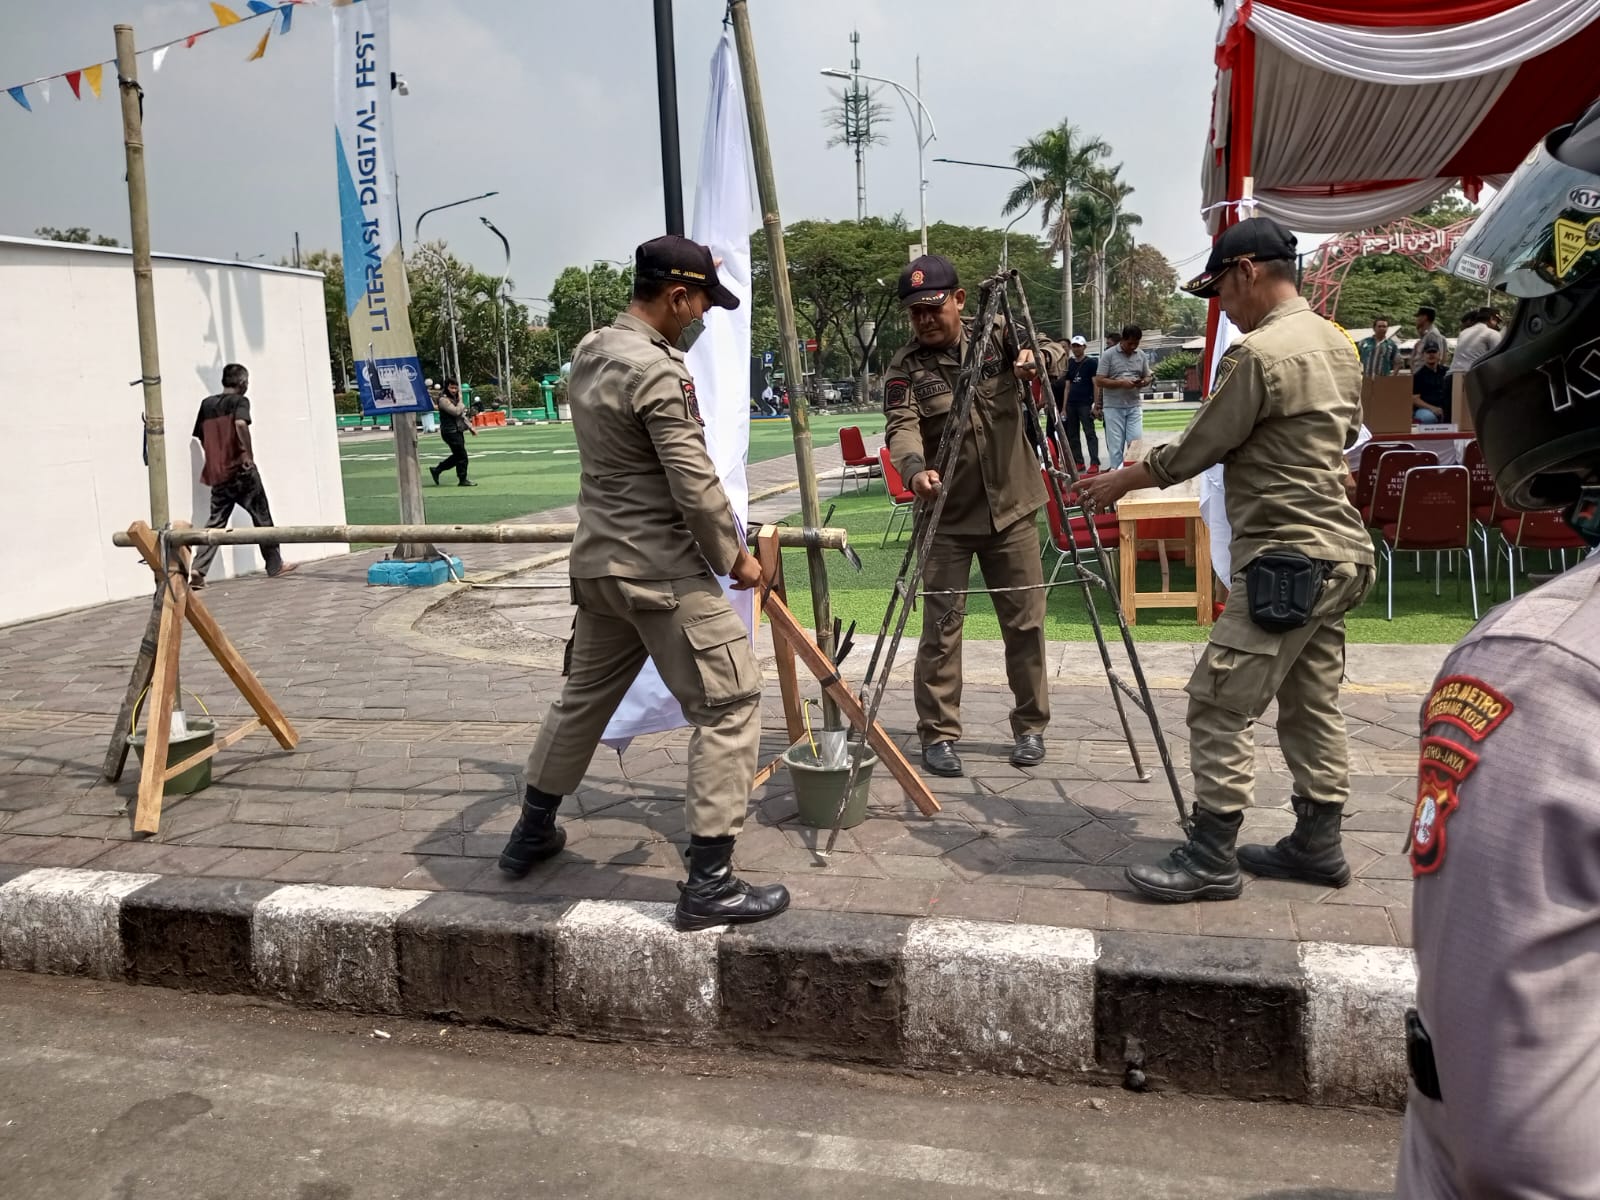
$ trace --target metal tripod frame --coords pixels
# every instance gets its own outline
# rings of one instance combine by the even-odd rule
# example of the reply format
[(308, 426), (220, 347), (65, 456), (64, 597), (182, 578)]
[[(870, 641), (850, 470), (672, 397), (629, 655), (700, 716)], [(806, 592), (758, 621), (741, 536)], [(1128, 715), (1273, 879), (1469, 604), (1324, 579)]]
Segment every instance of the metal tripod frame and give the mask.
[[(1071, 531), (1067, 494), (1073, 494), (1079, 481), (1075, 461), (1065, 441), (1064, 419), (1055, 409), (1043, 355), (1026, 296), (1015, 270), (1007, 270), (982, 282), (979, 291), (979, 313), (969, 339), (954, 400), (941, 439), (936, 466), (942, 486), (932, 505), (921, 514), (901, 565), (863, 683), (863, 695), (878, 677), (867, 711), (868, 728), (875, 721), (929, 551), (932, 546), (975, 397), (984, 354), (990, 342), (996, 318), (1003, 314), (1008, 324), (1021, 335), (1018, 345), (1032, 352), (1056, 419), (1056, 457), (1067, 469), (1046, 465), (1045, 476), (1064, 527)], [(1074, 577), (1064, 584), (1079, 584), (1133, 763), (1141, 781), (1149, 781), (1123, 703), (1124, 694), (1147, 716), (1179, 816), (1179, 824), (1187, 833), (1191, 820), (1149, 688), (1118, 595), (1109, 556), (1092, 516), (1073, 505), (1083, 515), (1103, 577), (1087, 569), (1074, 538), (1068, 537)], [(1094, 587), (1104, 588), (1110, 597), (1138, 690), (1129, 686), (1115, 670), (1093, 595)], [(822, 857), (831, 855), (842, 827), (843, 815), (868, 750), (864, 738), (854, 741), (850, 771)], [(1025, 427), (1033, 433), (1035, 446), (1047, 445), (1026, 393), (1019, 388), (1018, 398)], [(1013, 319), (1007, 291), (1016, 282), (1022, 320)], [(1063, 478), (1069, 485), (1069, 493), (1061, 491)]]

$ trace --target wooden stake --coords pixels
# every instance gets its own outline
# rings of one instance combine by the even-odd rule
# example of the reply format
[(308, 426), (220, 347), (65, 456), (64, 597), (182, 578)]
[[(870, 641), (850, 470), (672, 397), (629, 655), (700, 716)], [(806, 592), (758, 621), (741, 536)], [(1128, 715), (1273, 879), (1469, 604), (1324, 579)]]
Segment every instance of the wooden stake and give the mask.
[[(791, 745), (799, 741), (805, 732), (803, 701), (799, 691), (795, 649), (773, 626), (773, 643), (788, 738)], [(757, 536), (757, 552), (765, 583), (769, 586), (770, 593), (786, 603), (781, 552), (778, 543), (778, 526), (768, 524), (761, 527)]]
[(140, 697), (151, 682), (163, 603), (164, 584), (158, 583), (145, 633), (141, 643), (103, 767), (103, 776), (109, 782), (119, 782), (125, 767), (134, 712)]
[(183, 577), (174, 570), (166, 578), (170, 585), (162, 588), (162, 604), (154, 669), (146, 715), (146, 734), (134, 826), (135, 833), (154, 834), (159, 830), (172, 717), (175, 703), (183, 622), (189, 593)]

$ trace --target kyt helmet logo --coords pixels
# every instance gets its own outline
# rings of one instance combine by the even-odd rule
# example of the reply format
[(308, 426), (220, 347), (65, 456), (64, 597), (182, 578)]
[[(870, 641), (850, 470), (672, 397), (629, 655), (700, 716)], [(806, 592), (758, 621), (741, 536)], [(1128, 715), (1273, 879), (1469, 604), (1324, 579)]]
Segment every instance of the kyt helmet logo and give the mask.
[(1549, 381), (1553, 411), (1560, 412), (1571, 408), (1576, 399), (1590, 403), (1600, 402), (1600, 338), (1596, 338), (1555, 359), (1550, 360), (1539, 368)]

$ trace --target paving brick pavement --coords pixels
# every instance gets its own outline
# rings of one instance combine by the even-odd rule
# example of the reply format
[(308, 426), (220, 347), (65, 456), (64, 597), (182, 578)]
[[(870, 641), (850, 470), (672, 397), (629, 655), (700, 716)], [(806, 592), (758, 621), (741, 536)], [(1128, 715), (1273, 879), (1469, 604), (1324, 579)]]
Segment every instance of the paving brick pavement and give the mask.
[[(509, 660), (426, 632), (429, 595), (363, 586), (372, 552), (310, 564), (283, 582), (253, 576), (208, 589), (206, 601), (302, 735), (291, 752), (258, 733), (219, 755), (209, 790), (167, 803), (160, 836), (135, 842), (129, 825), (135, 770), (111, 786), (98, 773), (149, 606), (142, 598), (0, 629), (0, 863), (579, 898), (672, 900), (679, 877), (686, 732), (639, 738), (621, 757), (602, 749), (567, 814), (568, 846), (560, 858), (521, 882), (505, 880), (492, 861), (518, 810), (520, 765), (559, 677), (554, 668)], [(1007, 765), (1009, 695), (998, 682), (969, 682), (964, 699), (966, 778), (932, 782), (945, 810), (935, 820), (921, 819), (889, 782), (874, 781), (870, 819), (844, 834), (829, 866), (812, 855), (819, 834), (798, 824), (789, 779), (781, 771), (754, 797), (738, 860), (750, 878), (787, 882), (801, 908), (977, 918), (1102, 929), (1393, 944), (1410, 943), (1410, 873), (1400, 848), (1412, 802), (1418, 689), (1438, 651), (1406, 649), (1408, 671), (1384, 671), (1382, 653), (1368, 656), (1370, 680), (1346, 694), (1355, 776), (1345, 834), (1357, 881), (1340, 891), (1256, 879), (1239, 902), (1175, 908), (1143, 903), (1125, 888), (1123, 865), (1160, 854), (1177, 839), (1171, 799), (1161, 778), (1138, 780), (1095, 665), (1069, 653), (1070, 671), (1053, 685), (1053, 717), (1047, 762), (1029, 771)], [(1246, 836), (1273, 840), (1291, 825), (1288, 775), (1267, 715), (1260, 732), (1259, 806), (1247, 817)], [(1146, 658), (1182, 783), (1189, 784), (1180, 680), (1193, 647), (1151, 647)], [(186, 640), (183, 679), (224, 722), (248, 711), (195, 639)], [(506, 572), (537, 557), (538, 546), (480, 546), (463, 550), (472, 578)], [(885, 702), (884, 724), (915, 753), (910, 686), (897, 677)], [(763, 757), (776, 756), (785, 745), (776, 689), (768, 690)], [(787, 458), (750, 469), (755, 493), (793, 481)], [(757, 508), (756, 520), (794, 509), (792, 492)], [(975, 677), (997, 649), (969, 643)], [(837, 471), (837, 448), (818, 448), (819, 471)], [(1147, 732), (1140, 739), (1148, 767), (1157, 767)], [(525, 520), (572, 520), (571, 509)]]

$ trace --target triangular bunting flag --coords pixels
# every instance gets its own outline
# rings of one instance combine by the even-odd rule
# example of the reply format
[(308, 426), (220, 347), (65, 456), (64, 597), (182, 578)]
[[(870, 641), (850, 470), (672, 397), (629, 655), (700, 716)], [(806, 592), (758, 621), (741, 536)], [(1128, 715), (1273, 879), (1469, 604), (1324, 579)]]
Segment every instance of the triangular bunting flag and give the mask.
[(277, 6), (268, 3), (264, 0), (247, 0), (248, 7), (255, 16), (263, 15), (272, 11)]
[(279, 8), (282, 15), (282, 21), (280, 30), (280, 34), (287, 35), (290, 31), (292, 21), (293, 5), (285, 3)]
[(264, 56), (272, 31), (269, 24), (267, 31), (262, 37), (252, 54), (248, 57), (247, 61), (255, 61), (260, 59)]
[(31, 106), (27, 98), (23, 86), (15, 86), (7, 89), (9, 95), (22, 107), (26, 110), (32, 112)]
[(103, 64), (97, 64), (83, 69), (83, 77), (89, 84), (96, 98), (101, 97)]
[(221, 4), (213, 2), (210, 6), (220, 27), (225, 27), (240, 22), (241, 18), (236, 12)]
[(152, 69), (153, 73), (158, 73), (171, 46), (163, 46), (154, 51), (152, 58)]
[(42, 97), (46, 104), (50, 103), (51, 89), (50, 81), (46, 80), (39, 83), (39, 90)]
[(65, 78), (69, 85), (73, 93), (75, 98), (81, 99), (81, 92), (80, 87), (81, 75), (81, 71), (72, 71), (65, 73)]
[(185, 40), (185, 48), (192, 48), (205, 31), (190, 35)]

